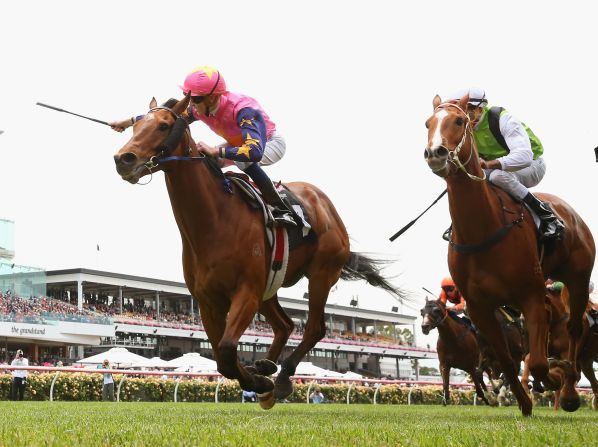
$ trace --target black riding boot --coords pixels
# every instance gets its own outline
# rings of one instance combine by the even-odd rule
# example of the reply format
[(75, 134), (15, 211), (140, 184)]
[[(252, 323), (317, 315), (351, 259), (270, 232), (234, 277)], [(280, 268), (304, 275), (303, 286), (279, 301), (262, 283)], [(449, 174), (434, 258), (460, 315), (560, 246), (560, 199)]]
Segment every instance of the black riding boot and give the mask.
[(264, 199), (267, 204), (273, 207), (272, 213), (275, 221), (282, 224), (297, 226), (297, 224), (293, 216), (295, 214), (285, 202), (279, 194), (271, 180), (261, 185), (258, 185), (262, 193)]
[(540, 241), (560, 240), (564, 232), (565, 228), (562, 222), (553, 212), (549, 204), (541, 201), (531, 193), (528, 193), (522, 200), (537, 214), (541, 221), (540, 226)]

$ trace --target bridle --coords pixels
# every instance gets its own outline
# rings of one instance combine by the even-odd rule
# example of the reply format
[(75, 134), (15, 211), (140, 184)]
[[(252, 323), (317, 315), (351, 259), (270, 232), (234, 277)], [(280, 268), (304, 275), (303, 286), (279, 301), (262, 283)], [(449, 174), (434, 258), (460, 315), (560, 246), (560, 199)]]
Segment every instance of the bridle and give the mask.
[[(172, 109), (165, 106), (159, 106), (150, 109), (147, 114), (161, 110), (165, 110), (169, 112), (175, 120), (175, 122), (165, 140), (158, 146), (156, 155), (152, 156), (143, 166), (149, 171), (150, 175), (149, 181), (145, 183), (136, 183), (143, 186), (150, 183), (153, 178), (153, 169), (169, 161), (202, 160), (206, 158), (206, 154), (200, 153), (196, 156), (192, 156), (193, 151), (192, 140), (189, 127), (186, 120)], [(180, 143), (184, 135), (188, 135), (189, 146), (187, 149), (188, 156), (171, 156), (169, 155)]]
[[(481, 178), (468, 172), (466, 166), (472, 158), (473, 151), (475, 147), (475, 141), (473, 137), (473, 133), (470, 116), (460, 107), (456, 103), (447, 102), (438, 105), (434, 111), (434, 114), (437, 110), (449, 107), (453, 107), (463, 114), (465, 121), (465, 128), (461, 140), (453, 150), (449, 150), (446, 148), (448, 152), (448, 161), (466, 174), (471, 180), (478, 181), (486, 181), (486, 174), (484, 170), (482, 170), (483, 174)], [(458, 156), (465, 143), (468, 133), (470, 140), (471, 148), (468, 159), (463, 164)]]

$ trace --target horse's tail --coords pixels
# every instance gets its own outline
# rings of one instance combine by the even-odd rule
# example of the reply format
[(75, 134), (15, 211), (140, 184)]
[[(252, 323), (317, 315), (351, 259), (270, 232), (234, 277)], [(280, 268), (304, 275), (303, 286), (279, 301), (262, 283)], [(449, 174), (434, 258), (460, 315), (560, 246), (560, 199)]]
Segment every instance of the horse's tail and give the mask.
[(384, 265), (388, 264), (391, 261), (385, 260), (380, 260), (371, 258), (361, 253), (350, 252), (350, 257), (342, 269), (340, 278), (344, 280), (365, 280), (371, 285), (382, 289), (390, 293), (401, 301), (405, 299), (407, 294), (401, 289), (391, 284), (387, 278), (383, 276), (380, 272)]

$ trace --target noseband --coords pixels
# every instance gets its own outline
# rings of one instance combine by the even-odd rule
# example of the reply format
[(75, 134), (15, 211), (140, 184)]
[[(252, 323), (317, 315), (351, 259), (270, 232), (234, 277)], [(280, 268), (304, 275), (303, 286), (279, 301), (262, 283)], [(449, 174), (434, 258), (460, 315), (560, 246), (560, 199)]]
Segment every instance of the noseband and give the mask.
[[(482, 169), (483, 175), (481, 177), (471, 174), (467, 171), (466, 166), (471, 159), (475, 145), (475, 141), (474, 141), (470, 118), (468, 114), (456, 104), (452, 103), (443, 103), (438, 105), (434, 111), (448, 107), (453, 107), (455, 108), (464, 115), (466, 122), (462, 138), (457, 146), (452, 150), (448, 150), (448, 161), (466, 174), (471, 180), (480, 181), (486, 180), (486, 175), (485, 170)], [(468, 134), (469, 132), (471, 146), (468, 159), (463, 163), (460, 161), (459, 154), (466, 140)]]

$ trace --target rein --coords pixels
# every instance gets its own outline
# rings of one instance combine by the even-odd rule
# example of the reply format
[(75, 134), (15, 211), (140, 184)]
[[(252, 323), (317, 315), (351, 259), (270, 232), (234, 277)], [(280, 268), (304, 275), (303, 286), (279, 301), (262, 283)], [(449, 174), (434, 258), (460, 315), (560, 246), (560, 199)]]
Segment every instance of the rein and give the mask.
[[(466, 166), (468, 164), (472, 157), (475, 144), (471, 127), (471, 121), (469, 115), (457, 105), (453, 103), (443, 103), (436, 107), (435, 111), (447, 107), (453, 107), (463, 114), (466, 120), (465, 130), (459, 144), (452, 150), (448, 150), (448, 161), (450, 162), (468, 176), (471, 180), (478, 181), (486, 181), (486, 175), (485, 170), (482, 170), (483, 174), (481, 178), (468, 172)], [(471, 147), (468, 159), (463, 163), (460, 161), (459, 154), (466, 140), (467, 134), (469, 134)]]

